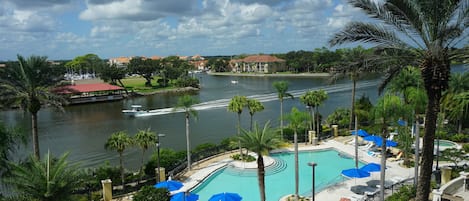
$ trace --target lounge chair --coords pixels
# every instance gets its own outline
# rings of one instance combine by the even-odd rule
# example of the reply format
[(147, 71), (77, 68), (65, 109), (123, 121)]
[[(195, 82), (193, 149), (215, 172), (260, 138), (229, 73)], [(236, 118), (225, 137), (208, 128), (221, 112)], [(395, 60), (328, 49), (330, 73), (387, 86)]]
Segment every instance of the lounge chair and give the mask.
[(369, 151), (366, 153), (370, 156), (375, 157), (380, 157), (381, 155), (381, 153), (379, 152)]
[(393, 162), (400, 161), (403, 154), (403, 152), (399, 152), (397, 156), (396, 157), (388, 158), (387, 160), (391, 162)]
[(364, 146), (362, 146), (358, 147), (362, 150), (365, 150), (366, 151), (370, 149), (374, 146), (374, 143), (370, 143), (372, 142), (369, 143)]

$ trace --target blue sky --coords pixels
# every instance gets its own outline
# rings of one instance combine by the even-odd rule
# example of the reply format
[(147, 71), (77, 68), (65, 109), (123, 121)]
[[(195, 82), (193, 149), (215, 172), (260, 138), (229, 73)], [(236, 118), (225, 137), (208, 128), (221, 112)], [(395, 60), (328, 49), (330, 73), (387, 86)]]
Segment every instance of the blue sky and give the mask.
[(359, 20), (365, 17), (361, 12), (347, 4), (345, 0), (0, 0), (0, 60), (16, 60), (17, 53), (24, 56), (36, 55), (47, 56), (51, 59), (72, 59), (77, 56), (92, 53), (102, 58), (129, 56), (208, 55), (221, 55), (271, 53), (284, 53), (294, 50), (311, 50), (325, 46), (328, 47), (327, 40), (351, 20)]

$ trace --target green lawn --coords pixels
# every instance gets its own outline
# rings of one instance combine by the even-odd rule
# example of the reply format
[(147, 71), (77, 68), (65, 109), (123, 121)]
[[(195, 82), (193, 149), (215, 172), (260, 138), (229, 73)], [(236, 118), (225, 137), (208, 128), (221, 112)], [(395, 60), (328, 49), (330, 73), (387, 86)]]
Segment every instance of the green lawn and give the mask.
[(151, 83), (153, 87), (149, 87), (145, 86), (145, 84), (146, 80), (144, 78), (140, 77), (128, 77), (122, 80), (123, 84), (125, 85), (126, 89), (137, 92), (142, 92), (146, 93), (150, 92), (157, 91), (165, 89), (169, 89), (174, 88), (173, 86), (163, 87), (160, 86), (157, 82), (157, 80), (160, 78), (157, 76), (152, 77), (154, 78)]

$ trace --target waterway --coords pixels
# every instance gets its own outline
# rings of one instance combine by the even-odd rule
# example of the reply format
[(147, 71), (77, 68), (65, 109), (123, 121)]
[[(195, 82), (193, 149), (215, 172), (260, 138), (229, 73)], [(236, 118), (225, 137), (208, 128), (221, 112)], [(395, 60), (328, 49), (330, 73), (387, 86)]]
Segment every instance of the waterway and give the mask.
[[(102, 165), (106, 160), (114, 165), (118, 164), (118, 152), (105, 150), (104, 145), (106, 141), (112, 133), (124, 130), (132, 136), (140, 129), (150, 128), (156, 132), (166, 134), (166, 137), (161, 138), (161, 147), (182, 150), (186, 149), (184, 115), (180, 113), (172, 113), (161, 115), (131, 118), (123, 115), (120, 111), (134, 104), (139, 104), (149, 109), (158, 109), (174, 107), (180, 94), (158, 94), (150, 96), (131, 98), (116, 102), (100, 103), (70, 106), (66, 107), (64, 113), (51, 108), (44, 108), (39, 113), (39, 137), (42, 156), (49, 150), (53, 155), (60, 155), (70, 151), (69, 160), (80, 163), (83, 167), (90, 167)], [(244, 77), (218, 76), (203, 74), (195, 74), (201, 81), (202, 90), (192, 95), (202, 103), (197, 118), (190, 121), (191, 136), (191, 144), (192, 148), (205, 142), (218, 143), (225, 138), (236, 135), (237, 114), (227, 111), (226, 106), (231, 98), (236, 95), (243, 95), (261, 100), (265, 106), (265, 110), (254, 115), (255, 120), (262, 124), (270, 119), (273, 126), (279, 126), (279, 110), (280, 106), (275, 89), (271, 86), (273, 82), (283, 80), (289, 82), (289, 92), (294, 95), (296, 99), (284, 99), (284, 113), (289, 112), (293, 106), (305, 110), (305, 106), (301, 104), (298, 97), (309, 90), (325, 89), (328, 93), (329, 97), (319, 109), (322, 114), (329, 115), (336, 107), (350, 107), (351, 85), (349, 80), (341, 80), (331, 85), (329, 78), (320, 77), (316, 78), (298, 77)], [(0, 120), (10, 126), (20, 126), (30, 135), (30, 115), (19, 110), (0, 111)], [(364, 94), (374, 101), (378, 97), (377, 86), (380, 82), (379, 75), (359, 81), (357, 89), (357, 97)], [(124, 161), (127, 169), (137, 169), (140, 163), (141, 151), (137, 148), (129, 148), (124, 153)], [(242, 127), (249, 128), (249, 113), (245, 110), (242, 114)], [(31, 145), (27, 145), (19, 151), (18, 158), (24, 157), (27, 153), (31, 153)], [(232, 84), (231, 80), (237, 80), (238, 84)]]

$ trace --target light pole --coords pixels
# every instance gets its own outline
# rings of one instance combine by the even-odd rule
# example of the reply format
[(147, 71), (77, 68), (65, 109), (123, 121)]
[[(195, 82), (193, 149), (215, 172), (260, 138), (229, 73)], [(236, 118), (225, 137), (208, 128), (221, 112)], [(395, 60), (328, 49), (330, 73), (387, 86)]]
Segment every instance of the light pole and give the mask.
[(315, 166), (317, 166), (317, 163), (311, 162), (309, 162), (308, 165), (312, 167), (312, 201), (315, 201)]
[(160, 137), (165, 137), (165, 134), (157, 134), (157, 145), (156, 143), (157, 149), (157, 183), (160, 182)]

